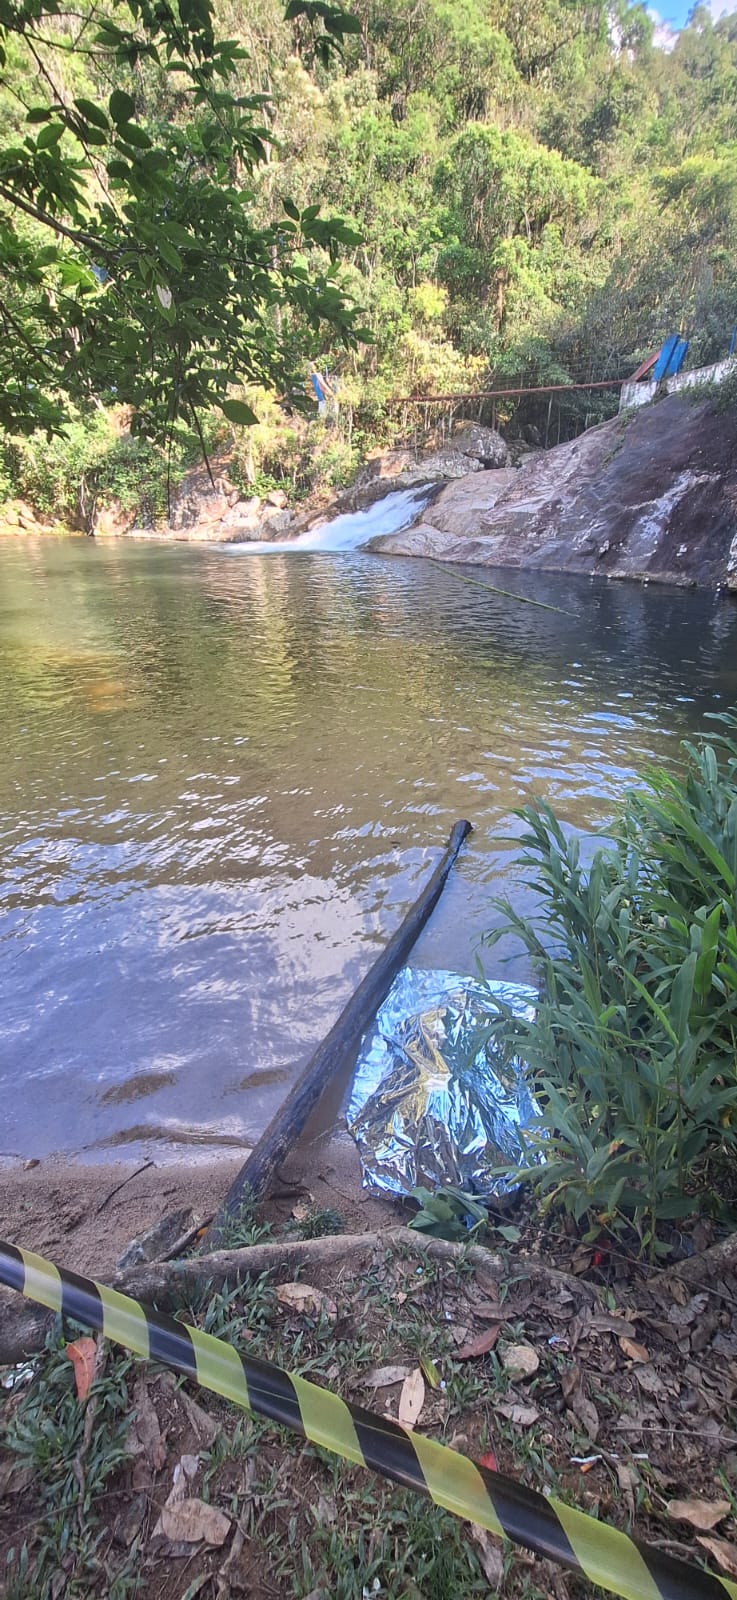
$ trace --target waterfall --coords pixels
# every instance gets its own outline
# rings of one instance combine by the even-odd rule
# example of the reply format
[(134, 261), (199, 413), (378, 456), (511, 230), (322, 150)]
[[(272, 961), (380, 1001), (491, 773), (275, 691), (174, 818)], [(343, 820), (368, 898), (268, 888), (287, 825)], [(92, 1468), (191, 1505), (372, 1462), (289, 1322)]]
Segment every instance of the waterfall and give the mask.
[(345, 513), (319, 524), (295, 539), (275, 541), (253, 541), (231, 544), (221, 547), (227, 550), (245, 554), (319, 552), (349, 552), (360, 549), (377, 536), (396, 532), (412, 523), (425, 503), (432, 488), (426, 484), (421, 486), (388, 493), (365, 509), (351, 513)]

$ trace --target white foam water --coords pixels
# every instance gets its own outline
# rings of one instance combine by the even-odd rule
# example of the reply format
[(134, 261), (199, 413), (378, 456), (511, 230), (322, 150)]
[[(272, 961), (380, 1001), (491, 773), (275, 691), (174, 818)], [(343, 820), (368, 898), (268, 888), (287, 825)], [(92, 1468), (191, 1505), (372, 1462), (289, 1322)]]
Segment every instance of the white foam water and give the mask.
[(364, 509), (353, 513), (342, 514), (309, 530), (295, 539), (276, 541), (254, 541), (233, 543), (220, 548), (238, 553), (255, 554), (266, 554), (274, 552), (349, 552), (361, 549), (375, 537), (396, 532), (412, 523), (429, 496), (431, 486), (424, 485), (414, 488), (391, 492)]

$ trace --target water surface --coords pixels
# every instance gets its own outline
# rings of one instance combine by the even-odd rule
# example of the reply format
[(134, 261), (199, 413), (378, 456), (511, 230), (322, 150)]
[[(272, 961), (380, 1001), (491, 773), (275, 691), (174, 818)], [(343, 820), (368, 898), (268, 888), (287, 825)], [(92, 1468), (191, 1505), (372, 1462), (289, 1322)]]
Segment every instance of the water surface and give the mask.
[[(4, 750), (0, 773), (0, 1089), (4, 1111), (0, 1149), (26, 1156), (49, 1153), (186, 1155), (250, 1145), (421, 885), (457, 816), (468, 816), (476, 831), (415, 954), (416, 963), (470, 971), (495, 892), (521, 898), (514, 861), (515, 806), (543, 793), (572, 828), (590, 833), (652, 758), (674, 760), (679, 738), (703, 725), (704, 713), (737, 700), (737, 605), (715, 596), (543, 575), (466, 573), (565, 608), (567, 616), (513, 603), (430, 563), (347, 554), (272, 553), (265, 560), (211, 548), (80, 541), (0, 544), (0, 694)], [(528, 975), (502, 951), (488, 958), (488, 970), (508, 977)]]

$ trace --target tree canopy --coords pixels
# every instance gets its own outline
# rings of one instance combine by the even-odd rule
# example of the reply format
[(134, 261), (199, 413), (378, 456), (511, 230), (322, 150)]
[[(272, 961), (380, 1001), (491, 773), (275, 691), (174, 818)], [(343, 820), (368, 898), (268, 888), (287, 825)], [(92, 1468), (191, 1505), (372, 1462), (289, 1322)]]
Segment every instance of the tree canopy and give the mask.
[[(272, 216), (259, 218), (253, 188), (256, 170), (269, 160), (271, 138), (264, 94), (241, 91), (236, 79), (249, 54), (239, 39), (216, 36), (210, 0), (138, 0), (72, 10), (55, 0), (3, 0), (0, 4), (0, 60), (6, 128), (0, 151), (0, 311), (5, 333), (0, 353), (0, 423), (14, 431), (61, 424), (68, 402), (102, 397), (131, 405), (138, 430), (160, 437), (182, 415), (193, 420), (215, 403), (236, 423), (256, 420), (248, 405), (228, 392), (242, 382), (289, 389), (296, 366), (324, 321), (346, 343), (356, 342), (356, 309), (341, 289), (335, 259), (339, 245), (357, 244), (359, 234), (339, 217), (324, 218), (317, 204), (300, 211), (285, 193)], [(290, 0), (286, 16), (307, 26), (310, 54), (325, 65), (357, 23), (337, 7), (312, 0)], [(308, 264), (303, 251), (317, 245), (323, 259)]]
[[(362, 451), (406, 425), (401, 396), (615, 376), (630, 372), (673, 328), (689, 336), (694, 364), (726, 354), (737, 315), (737, 15), (714, 19), (699, 5), (681, 32), (662, 38), (645, 6), (619, 0), (378, 0), (351, 0), (351, 12), (316, 0), (172, 0), (0, 0), (0, 421), (9, 436), (125, 404), (138, 431), (159, 442), (181, 425), (207, 428), (222, 413), (236, 426), (257, 414), (247, 468), (271, 481), (305, 486), (319, 457), (331, 482), (343, 481)], [(339, 377), (342, 413), (329, 438), (316, 418), (308, 439), (288, 419), (303, 390), (311, 358)], [(617, 397), (572, 395), (559, 405), (563, 435), (606, 413)], [(516, 420), (541, 421), (529, 401)], [(286, 399), (279, 417), (270, 407), (269, 392)]]

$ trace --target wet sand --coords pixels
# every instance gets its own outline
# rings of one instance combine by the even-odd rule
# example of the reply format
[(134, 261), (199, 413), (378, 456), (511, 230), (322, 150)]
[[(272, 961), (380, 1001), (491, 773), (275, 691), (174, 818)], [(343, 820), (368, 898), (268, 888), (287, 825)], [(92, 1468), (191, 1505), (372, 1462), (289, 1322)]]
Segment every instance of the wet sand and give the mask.
[[(0, 1237), (47, 1255), (58, 1264), (95, 1275), (109, 1273), (128, 1244), (170, 1214), (190, 1206), (203, 1223), (213, 1215), (242, 1164), (241, 1158), (188, 1164), (159, 1162), (140, 1171), (141, 1162), (121, 1162), (91, 1165), (49, 1158), (32, 1167), (19, 1161), (6, 1161), (0, 1169)], [(307, 1134), (285, 1159), (262, 1213), (277, 1227), (287, 1221), (299, 1202), (340, 1212), (348, 1231), (361, 1232), (407, 1218), (404, 1208), (369, 1196), (362, 1189), (357, 1151), (346, 1131), (333, 1128), (329, 1133)]]

